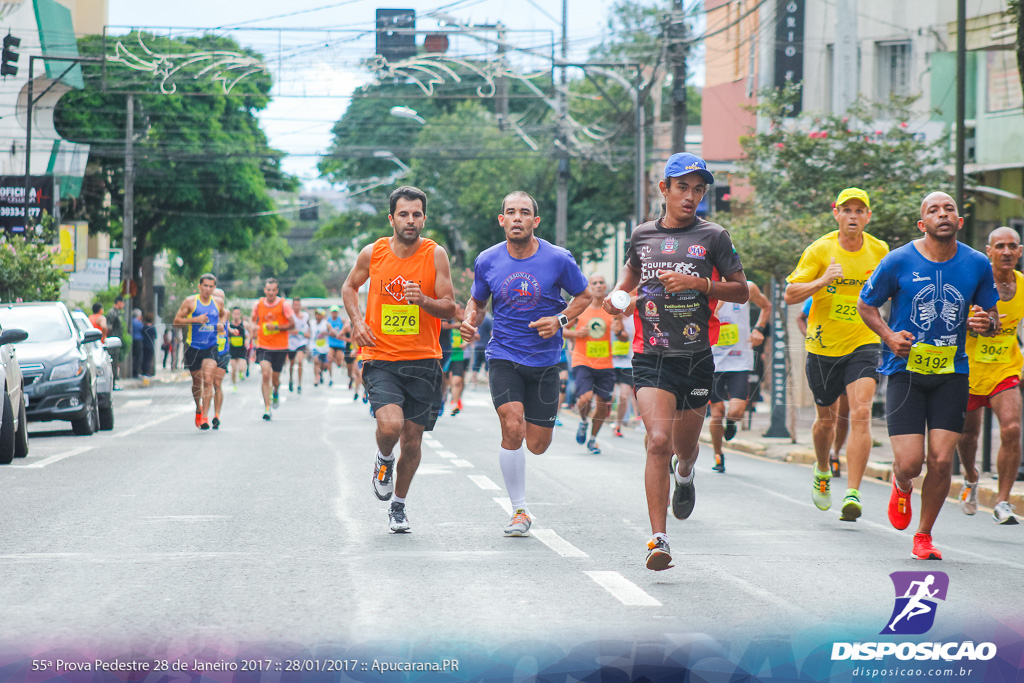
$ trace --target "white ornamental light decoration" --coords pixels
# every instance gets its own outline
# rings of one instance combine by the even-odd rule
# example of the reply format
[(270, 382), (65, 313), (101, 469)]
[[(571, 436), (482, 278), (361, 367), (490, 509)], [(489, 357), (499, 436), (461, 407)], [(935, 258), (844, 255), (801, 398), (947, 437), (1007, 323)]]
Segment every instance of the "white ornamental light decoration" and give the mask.
[(212, 74), (212, 80), (221, 83), (224, 94), (229, 94), (234, 87), (245, 78), (256, 73), (269, 74), (267, 67), (261, 60), (235, 51), (223, 50), (170, 54), (162, 54), (155, 52), (145, 45), (142, 34), (138, 34), (137, 42), (143, 54), (136, 54), (120, 40), (115, 46), (115, 55), (107, 57), (107, 61), (121, 64), (133, 70), (153, 73), (160, 78), (160, 91), (165, 94), (173, 94), (178, 87), (171, 80), (181, 69), (195, 65), (206, 65), (191, 77), (196, 80)]

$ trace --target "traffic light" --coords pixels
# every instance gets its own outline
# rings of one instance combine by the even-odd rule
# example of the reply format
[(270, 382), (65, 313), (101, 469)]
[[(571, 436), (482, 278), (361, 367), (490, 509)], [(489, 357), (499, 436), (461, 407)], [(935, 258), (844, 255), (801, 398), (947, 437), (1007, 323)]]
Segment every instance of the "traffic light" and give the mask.
[(715, 212), (730, 212), (730, 201), (731, 197), (730, 192), (730, 186), (726, 185), (722, 186), (714, 186), (715, 196)]
[(0, 75), (5, 76), (15, 76), (19, 73), (17, 63), (21, 54), (15, 52), (13, 48), (18, 48), (21, 42), (20, 38), (15, 37), (9, 33), (3, 40), (2, 58), (0, 58)]
[(416, 55), (417, 51), (414, 32), (396, 32), (396, 29), (415, 30), (415, 9), (376, 9), (376, 53), (382, 56), (390, 62), (396, 62)]

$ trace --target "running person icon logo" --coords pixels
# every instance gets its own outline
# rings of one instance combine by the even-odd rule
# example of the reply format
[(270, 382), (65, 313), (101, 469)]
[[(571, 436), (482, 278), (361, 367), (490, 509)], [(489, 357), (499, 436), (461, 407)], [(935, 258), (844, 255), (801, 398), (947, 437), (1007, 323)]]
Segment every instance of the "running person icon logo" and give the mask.
[(933, 626), (937, 607), (937, 600), (945, 600), (949, 585), (949, 578), (945, 573), (936, 571), (932, 572), (917, 572), (906, 571), (890, 573), (890, 577), (893, 582), (896, 596), (893, 611), (885, 628), (879, 633), (884, 634), (917, 635), (926, 633)]

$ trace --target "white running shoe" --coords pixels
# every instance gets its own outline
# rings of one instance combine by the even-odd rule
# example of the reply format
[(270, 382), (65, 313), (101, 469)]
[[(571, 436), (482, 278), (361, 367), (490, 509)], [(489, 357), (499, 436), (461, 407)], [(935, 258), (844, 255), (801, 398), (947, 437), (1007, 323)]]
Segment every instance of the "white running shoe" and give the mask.
[(995, 506), (993, 510), (993, 516), (994, 522), (1003, 525), (1017, 525), (1019, 522), (1014, 512), (1014, 506), (1006, 501), (1002, 501)]
[(518, 508), (515, 512), (509, 524), (505, 528), (503, 533), (507, 536), (521, 537), (529, 535), (529, 530), (532, 524), (531, 519), (524, 509)]
[(978, 482), (969, 482), (965, 480), (964, 484), (959, 496), (959, 505), (962, 512), (966, 515), (975, 515), (977, 510), (977, 486)]
[(379, 452), (375, 457), (375, 467), (373, 481), (373, 488), (375, 496), (380, 500), (385, 501), (391, 499), (394, 491), (393, 475), (394, 473), (395, 459), (388, 461), (383, 460)]

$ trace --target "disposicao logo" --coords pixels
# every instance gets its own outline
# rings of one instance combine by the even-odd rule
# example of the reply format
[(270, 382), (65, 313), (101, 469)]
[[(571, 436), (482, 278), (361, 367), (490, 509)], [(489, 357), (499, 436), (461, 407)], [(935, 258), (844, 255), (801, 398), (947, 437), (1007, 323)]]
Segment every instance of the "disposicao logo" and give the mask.
[(894, 585), (896, 598), (892, 614), (881, 634), (899, 634), (906, 635), (926, 633), (934, 624), (938, 600), (945, 601), (949, 585), (949, 578), (944, 572), (918, 572), (905, 571), (891, 573), (890, 577)]
[[(939, 601), (945, 601), (949, 586), (949, 578), (945, 573), (937, 571), (925, 572), (903, 571), (889, 574), (895, 590), (894, 608), (880, 635), (921, 635), (930, 630), (934, 624)], [(958, 642), (877, 642), (833, 643), (831, 660), (879, 660), (886, 656), (895, 656), (900, 660), (942, 660), (946, 661), (965, 660), (990, 660), (996, 656), (996, 646), (989, 642), (975, 644), (971, 641)]]

